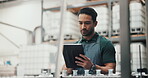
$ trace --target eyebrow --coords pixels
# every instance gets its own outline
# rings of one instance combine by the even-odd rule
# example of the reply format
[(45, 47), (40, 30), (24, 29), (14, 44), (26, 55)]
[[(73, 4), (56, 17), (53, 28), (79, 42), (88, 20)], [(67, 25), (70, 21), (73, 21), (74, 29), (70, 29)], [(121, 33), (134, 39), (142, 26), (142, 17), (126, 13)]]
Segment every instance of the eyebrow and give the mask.
[[(90, 21), (83, 21), (86, 22), (92, 22)], [(80, 22), (84, 22), (82, 21), (77, 21)]]

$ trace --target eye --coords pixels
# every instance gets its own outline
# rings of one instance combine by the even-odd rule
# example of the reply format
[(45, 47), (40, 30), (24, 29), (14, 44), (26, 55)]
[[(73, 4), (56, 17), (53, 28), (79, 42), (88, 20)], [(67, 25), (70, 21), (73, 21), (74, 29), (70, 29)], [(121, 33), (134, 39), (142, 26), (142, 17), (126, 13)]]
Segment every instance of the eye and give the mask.
[(91, 22), (85, 22), (86, 25), (91, 24)]
[(80, 22), (79, 22), (80, 25), (84, 23)]

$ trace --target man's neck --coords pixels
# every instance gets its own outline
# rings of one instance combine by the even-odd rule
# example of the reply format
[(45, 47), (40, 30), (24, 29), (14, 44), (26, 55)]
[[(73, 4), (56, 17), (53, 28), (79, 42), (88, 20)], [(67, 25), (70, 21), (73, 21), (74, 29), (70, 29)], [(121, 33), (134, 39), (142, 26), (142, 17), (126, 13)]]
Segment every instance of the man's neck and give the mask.
[(95, 35), (95, 31), (94, 33), (91, 34), (93, 35), (87, 36), (83, 36), (84, 39), (89, 40)]

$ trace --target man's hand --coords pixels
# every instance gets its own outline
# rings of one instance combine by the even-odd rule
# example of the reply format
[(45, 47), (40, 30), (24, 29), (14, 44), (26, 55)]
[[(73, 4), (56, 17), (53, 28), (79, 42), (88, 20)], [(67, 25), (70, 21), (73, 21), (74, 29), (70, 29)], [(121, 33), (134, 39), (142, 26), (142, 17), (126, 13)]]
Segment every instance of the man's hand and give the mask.
[(93, 64), (90, 60), (89, 58), (84, 55), (80, 54), (79, 56), (81, 57), (74, 57), (78, 60), (79, 60), (81, 61), (76, 61), (74, 62), (78, 64), (77, 65), (82, 67), (86, 69), (90, 69), (93, 65)]

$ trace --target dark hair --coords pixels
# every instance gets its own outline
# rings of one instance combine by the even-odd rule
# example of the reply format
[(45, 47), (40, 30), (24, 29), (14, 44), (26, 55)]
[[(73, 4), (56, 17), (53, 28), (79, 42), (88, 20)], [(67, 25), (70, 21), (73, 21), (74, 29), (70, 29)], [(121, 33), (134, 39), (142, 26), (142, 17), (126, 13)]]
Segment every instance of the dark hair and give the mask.
[(94, 23), (96, 21), (97, 13), (93, 8), (87, 7), (85, 8), (80, 9), (79, 13), (78, 11), (78, 16), (81, 14), (86, 14), (91, 16)]

